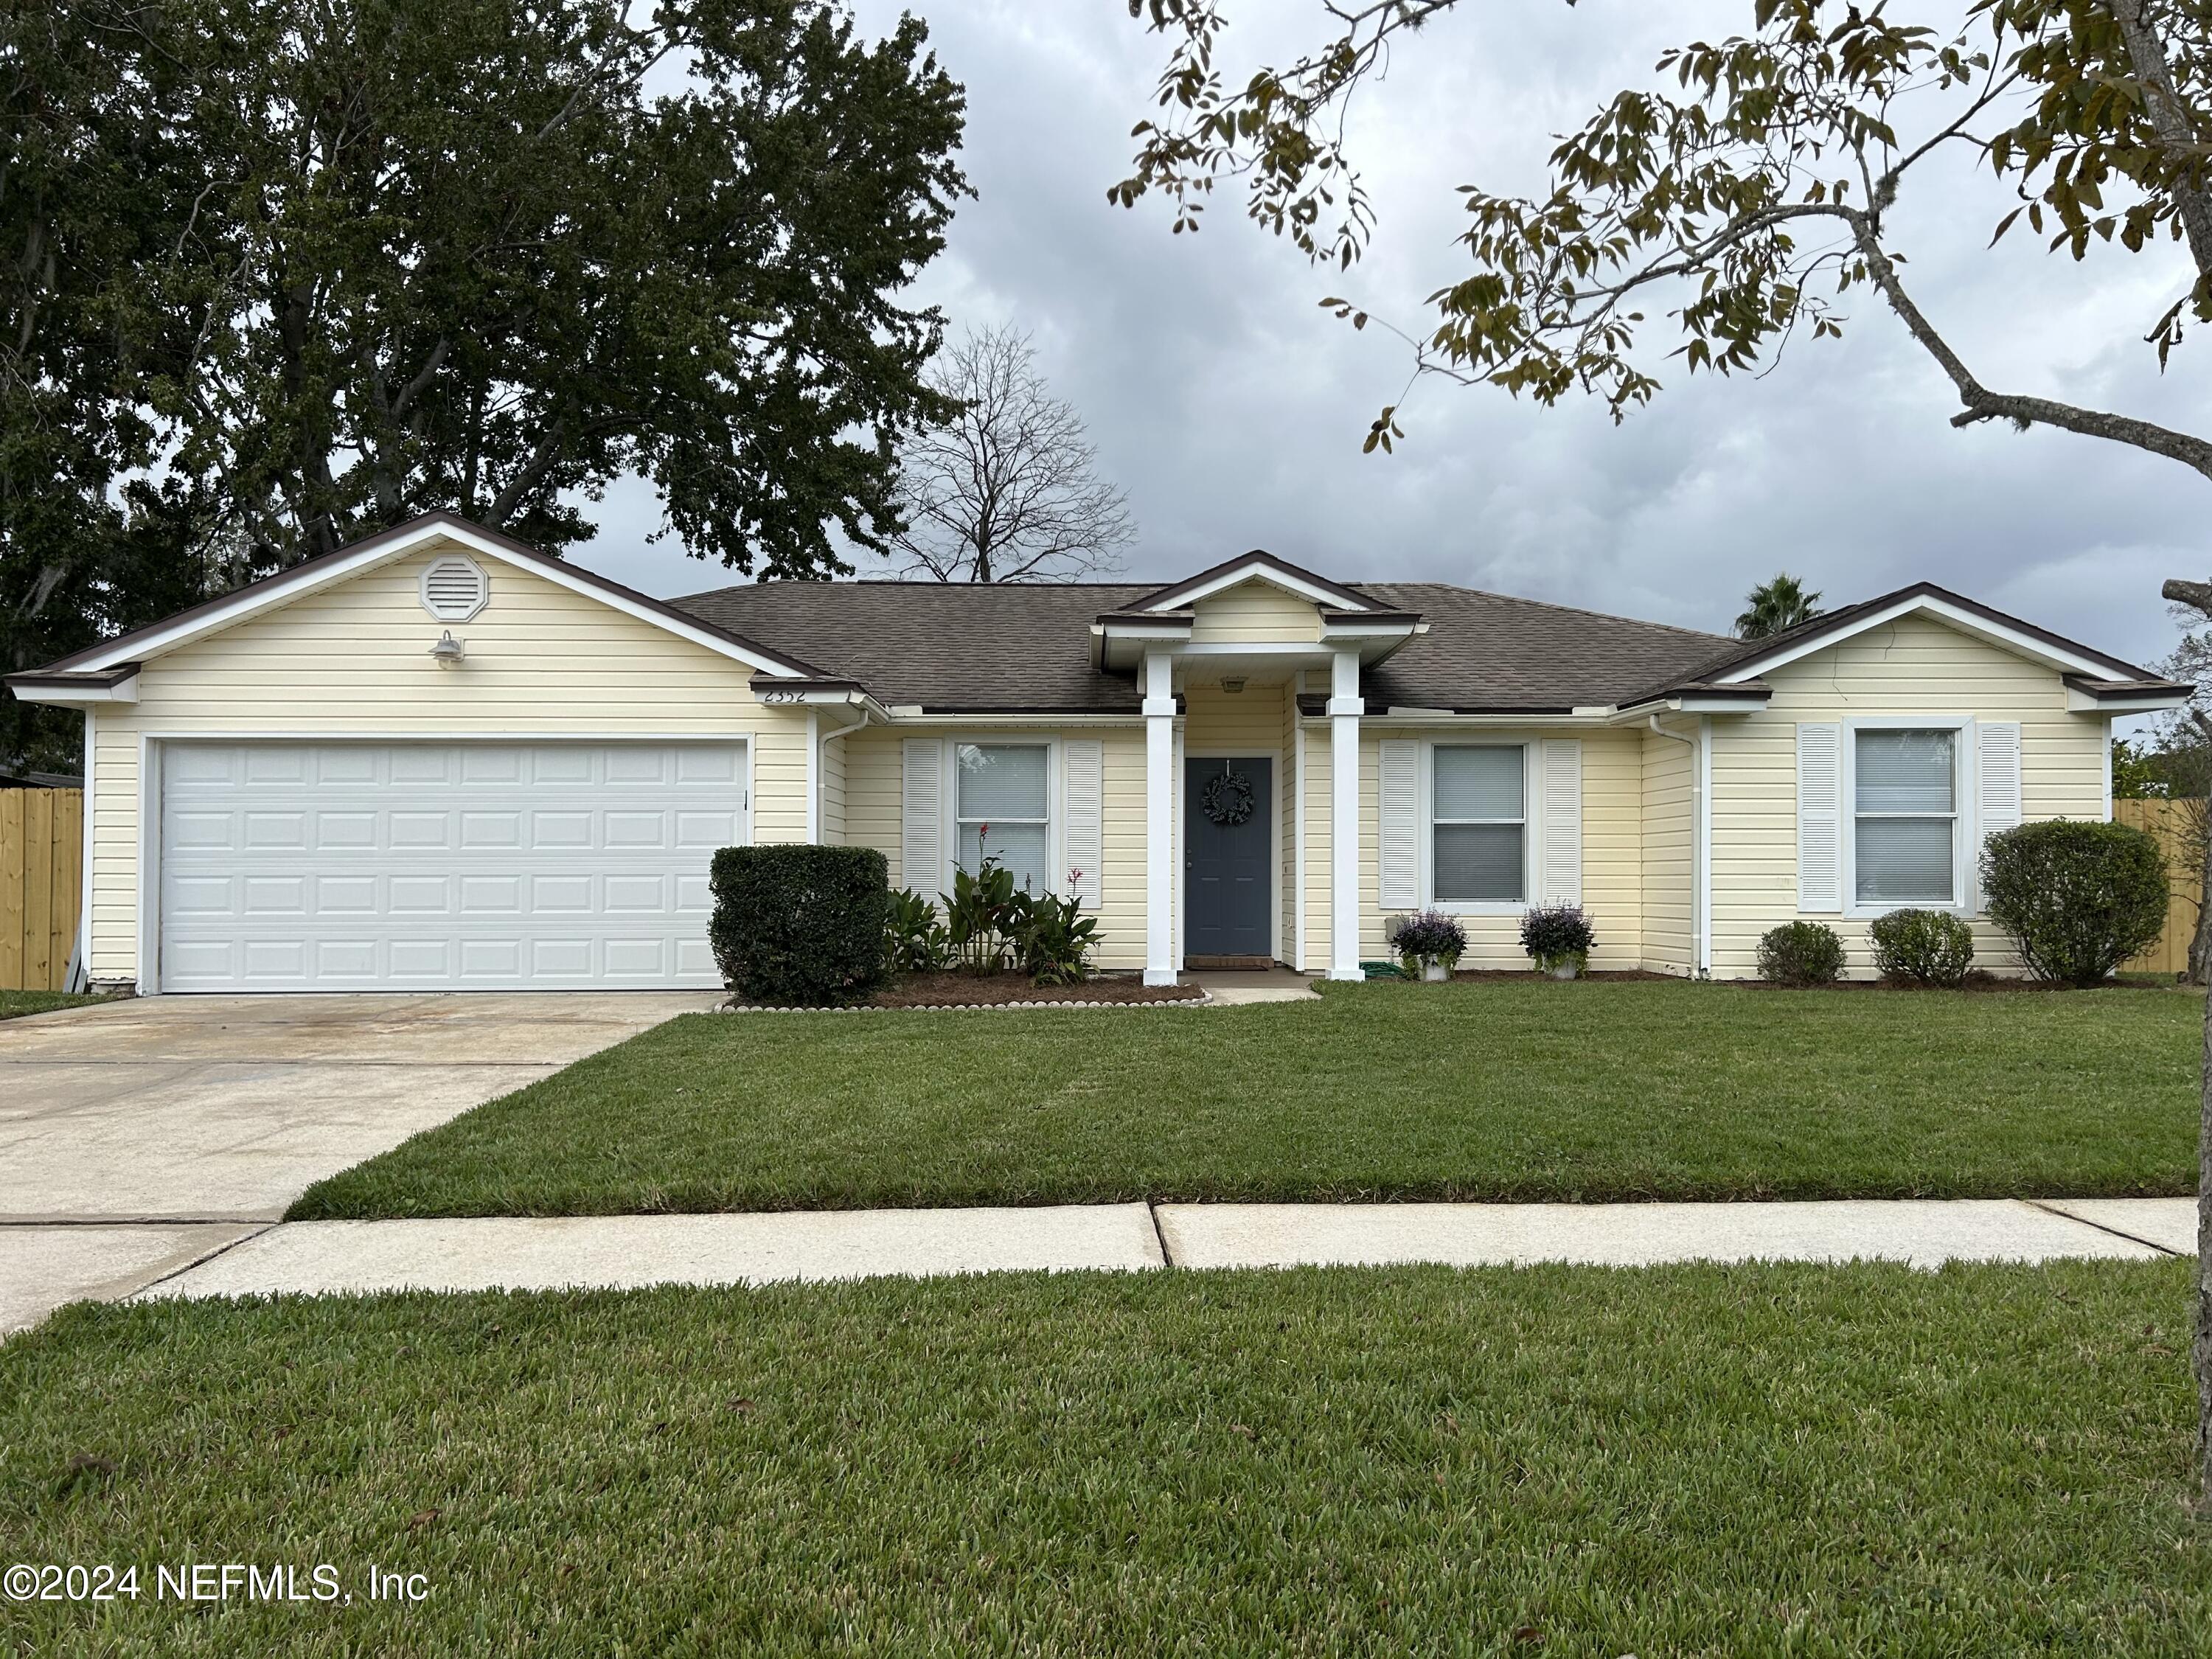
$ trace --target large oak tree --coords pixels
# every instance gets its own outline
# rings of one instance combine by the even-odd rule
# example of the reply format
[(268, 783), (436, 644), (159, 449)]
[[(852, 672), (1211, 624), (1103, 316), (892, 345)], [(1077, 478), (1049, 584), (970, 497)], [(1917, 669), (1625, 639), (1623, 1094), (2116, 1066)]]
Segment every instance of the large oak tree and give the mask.
[(742, 569), (810, 576), (842, 568), (837, 536), (874, 548), (892, 527), (896, 438), (941, 409), (922, 377), (941, 319), (901, 296), (940, 242), (963, 179), (955, 162), (964, 106), (911, 17), (871, 42), (832, 0), (0, 0), (0, 604), (8, 666), (29, 664), (432, 507), (450, 507), (556, 551), (592, 533), (586, 501), (620, 474), (644, 473), (687, 550)]

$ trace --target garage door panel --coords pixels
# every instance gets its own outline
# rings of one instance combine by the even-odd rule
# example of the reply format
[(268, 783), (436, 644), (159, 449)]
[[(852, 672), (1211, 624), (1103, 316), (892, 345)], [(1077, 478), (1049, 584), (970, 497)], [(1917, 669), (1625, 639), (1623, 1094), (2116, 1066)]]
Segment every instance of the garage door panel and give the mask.
[(531, 845), (533, 849), (587, 848), (592, 845), (592, 814), (587, 811), (534, 811), (531, 815)]
[(173, 744), (163, 750), (161, 982), (166, 989), (570, 988), (598, 984), (712, 986), (720, 983), (704, 935), (712, 902), (707, 873), (713, 850), (742, 839), (743, 744)]

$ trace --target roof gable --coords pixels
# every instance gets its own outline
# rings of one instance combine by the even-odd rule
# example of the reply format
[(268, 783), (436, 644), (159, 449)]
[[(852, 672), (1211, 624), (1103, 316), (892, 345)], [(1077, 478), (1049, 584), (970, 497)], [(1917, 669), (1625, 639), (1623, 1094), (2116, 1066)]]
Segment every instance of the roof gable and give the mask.
[(1367, 595), (1256, 549), (1173, 585), (1146, 594), (1123, 608), (1133, 613), (1185, 610), (1196, 602), (1249, 580), (1264, 582), (1315, 604), (1337, 610), (1360, 611), (1376, 608)]
[(450, 513), (430, 513), (55, 662), (36, 672), (44, 676), (96, 672), (149, 660), (441, 543), (516, 568), (601, 603), (773, 677), (818, 677), (812, 665), (762, 645)]
[(2155, 679), (2142, 669), (1930, 583), (1921, 582), (1832, 612), (1769, 638), (1747, 643), (1699, 669), (1698, 679), (1720, 684), (1741, 684), (1905, 617), (1925, 616), (2061, 673), (2129, 681)]

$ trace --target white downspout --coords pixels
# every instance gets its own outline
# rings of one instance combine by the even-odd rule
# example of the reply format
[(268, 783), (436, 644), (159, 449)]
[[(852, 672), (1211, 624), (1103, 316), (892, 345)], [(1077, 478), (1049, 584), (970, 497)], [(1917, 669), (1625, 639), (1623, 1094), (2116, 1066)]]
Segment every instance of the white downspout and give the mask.
[(1700, 717), (1698, 733), (1694, 737), (1668, 731), (1661, 723), (1660, 715), (1649, 715), (1649, 727), (1655, 734), (1687, 744), (1692, 750), (1692, 896), (1693, 930), (1693, 970), (1698, 977), (1709, 976), (1711, 969), (1710, 832), (1710, 717)]

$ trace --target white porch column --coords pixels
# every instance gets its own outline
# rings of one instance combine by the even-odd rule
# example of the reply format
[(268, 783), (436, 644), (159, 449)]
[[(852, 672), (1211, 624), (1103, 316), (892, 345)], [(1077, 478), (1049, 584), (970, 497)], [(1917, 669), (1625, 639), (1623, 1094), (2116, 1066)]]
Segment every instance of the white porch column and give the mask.
[(1173, 904), (1176, 888), (1174, 726), (1175, 702), (1172, 688), (1172, 657), (1168, 652), (1149, 652), (1144, 659), (1141, 683), (1146, 742), (1146, 963), (1143, 981), (1147, 986), (1176, 984)]
[(1358, 884), (1359, 720), (1364, 707), (1359, 694), (1359, 665), (1356, 649), (1339, 648), (1333, 655), (1331, 695), (1327, 708), (1332, 731), (1332, 799), (1330, 958), (1328, 976), (1331, 980), (1360, 980)]

